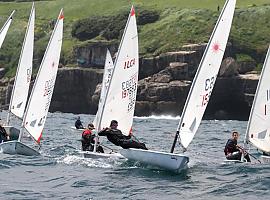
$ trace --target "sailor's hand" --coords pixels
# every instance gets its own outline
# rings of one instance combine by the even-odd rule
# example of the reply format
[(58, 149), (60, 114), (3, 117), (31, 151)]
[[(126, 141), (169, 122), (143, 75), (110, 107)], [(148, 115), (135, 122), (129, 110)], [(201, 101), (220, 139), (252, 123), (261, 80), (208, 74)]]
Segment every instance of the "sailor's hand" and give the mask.
[(236, 145), (236, 147), (240, 148), (238, 149), (243, 149), (240, 145)]

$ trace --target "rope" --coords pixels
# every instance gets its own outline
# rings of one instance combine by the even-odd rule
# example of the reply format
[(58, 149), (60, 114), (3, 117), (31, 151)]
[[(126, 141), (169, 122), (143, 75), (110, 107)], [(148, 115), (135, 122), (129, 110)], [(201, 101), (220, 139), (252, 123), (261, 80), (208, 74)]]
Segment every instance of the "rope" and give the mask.
[(245, 156), (243, 154), (246, 153), (247, 153), (247, 155), (251, 156), (253, 158), (261, 164), (261, 161), (255, 157), (255, 156), (248, 152), (243, 148), (239, 146), (237, 147), (239, 148), (244, 152), (242, 152), (243, 157)]

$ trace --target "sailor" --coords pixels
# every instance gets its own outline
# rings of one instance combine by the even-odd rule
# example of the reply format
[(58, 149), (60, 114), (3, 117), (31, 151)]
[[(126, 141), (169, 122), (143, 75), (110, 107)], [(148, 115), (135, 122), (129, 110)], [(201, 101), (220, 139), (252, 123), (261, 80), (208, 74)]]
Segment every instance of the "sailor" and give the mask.
[(84, 129), (84, 128), (81, 121), (80, 122), (80, 117), (79, 115), (75, 123), (76, 130), (77, 129)]
[(117, 129), (118, 123), (116, 120), (112, 120), (108, 129), (108, 127), (102, 130), (97, 134), (100, 136), (107, 136), (107, 139), (114, 144), (118, 146), (120, 146), (125, 149), (132, 148), (136, 148), (148, 150), (145, 145), (146, 144), (142, 143), (136, 141), (131, 138), (132, 134), (131, 132), (130, 135), (126, 136), (122, 134), (121, 130)]
[(4, 142), (9, 140), (9, 136), (6, 131), (4, 127), (0, 124), (0, 143)]
[[(85, 151), (92, 151), (94, 150), (95, 138), (95, 134), (91, 131), (94, 129), (95, 129), (93, 124), (91, 123), (89, 123), (87, 128), (83, 131), (81, 140), (82, 144), (82, 150)], [(101, 145), (98, 142), (97, 148), (97, 152), (104, 153), (104, 151)]]
[(224, 151), (225, 155), (228, 161), (229, 160), (241, 160), (242, 153), (244, 153), (244, 158), (245, 158), (247, 162), (251, 162), (248, 154), (242, 147), (237, 144), (237, 141), (239, 137), (239, 133), (237, 131), (233, 131), (232, 134), (232, 138), (228, 139), (228, 140), (225, 146)]

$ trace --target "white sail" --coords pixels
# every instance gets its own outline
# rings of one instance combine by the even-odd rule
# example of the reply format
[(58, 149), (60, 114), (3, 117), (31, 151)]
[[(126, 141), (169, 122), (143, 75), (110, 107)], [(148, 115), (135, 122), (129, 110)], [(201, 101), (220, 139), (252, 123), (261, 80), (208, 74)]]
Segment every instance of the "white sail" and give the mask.
[(270, 81), (269, 77), (270, 71), (270, 45), (265, 59), (265, 61), (262, 70), (260, 79), (257, 88), (253, 103), (251, 110), (246, 134), (247, 140), (251, 143), (257, 148), (264, 152), (270, 153)]
[[(31, 82), (32, 66), (33, 55), (34, 41), (34, 32), (35, 14), (35, 10), (34, 3), (33, 3), (31, 11), (27, 28), (19, 61), (15, 79), (12, 92), (9, 108), (9, 112), (13, 113), (16, 116), (22, 119), (23, 117), (28, 95), (30, 80)], [(9, 124), (9, 116), (8, 114), (7, 124)]]
[(177, 130), (180, 134), (181, 145), (185, 148), (187, 148), (194, 136), (199, 126), (201, 121), (210, 97), (214, 86), (226, 47), (227, 42), (234, 13), (235, 8), (236, 0), (227, 0), (217, 22), (213, 32), (207, 46), (195, 76), (188, 95)]
[(15, 12), (15, 10), (13, 10), (11, 14), (5, 23), (0, 31), (0, 49), (6, 36), (8, 30), (12, 22), (13, 16), (13, 15)]
[[(105, 61), (104, 72), (103, 76), (102, 85), (99, 102), (98, 109), (94, 120), (93, 123), (95, 127), (99, 127), (98, 126), (100, 119), (101, 112), (104, 104), (105, 98), (109, 84), (111, 77), (114, 65), (113, 66), (113, 61), (110, 53), (108, 49), (107, 50), (106, 57)], [(99, 131), (101, 130), (96, 130)]]
[(119, 126), (118, 127), (123, 133), (127, 135), (131, 131), (132, 127), (136, 98), (138, 77), (139, 64), (138, 47), (138, 37), (136, 21), (134, 8), (132, 6), (129, 16), (124, 32), (119, 48), (115, 62), (115, 66), (113, 70), (112, 76), (106, 96), (103, 109), (101, 113), (101, 120), (97, 130), (99, 130), (110, 125), (110, 121), (114, 119), (118, 121)]
[(37, 75), (35, 83), (28, 102), (23, 121), (23, 126), (31, 135), (37, 142), (39, 142), (48, 112), (55, 83), (58, 67), (59, 62), (62, 43), (63, 33), (63, 21), (64, 17), (63, 12), (63, 8), (60, 13), (46, 50)]

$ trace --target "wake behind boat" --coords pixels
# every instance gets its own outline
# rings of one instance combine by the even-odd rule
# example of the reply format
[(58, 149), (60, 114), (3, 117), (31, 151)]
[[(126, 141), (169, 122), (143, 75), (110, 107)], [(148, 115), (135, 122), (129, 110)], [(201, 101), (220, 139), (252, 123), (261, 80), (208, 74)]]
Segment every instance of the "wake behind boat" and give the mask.
[(122, 159), (124, 159), (126, 158), (119, 153), (115, 152), (106, 152), (106, 151), (103, 153), (96, 152), (86, 151), (80, 151), (80, 154), (82, 154), (84, 158), (88, 158), (95, 159), (101, 158), (106, 159), (104, 158), (108, 159), (106, 158)]
[[(143, 163), (156, 166), (170, 171), (174, 165), (175, 160), (170, 158), (177, 158), (184, 161), (179, 165), (178, 172), (186, 168), (189, 160), (187, 156), (173, 153), (178, 139), (181, 146), (185, 152), (186, 149), (192, 140), (199, 126), (208, 103), (215, 83), (225, 50), (235, 9), (236, 0), (227, 0), (221, 13), (207, 46), (197, 71), (191, 86), (179, 123), (170, 153), (167, 153), (156, 151), (149, 153), (146, 151), (138, 151), (134, 149), (123, 149), (120, 153), (129, 159), (142, 162)], [(162, 162), (170, 162), (166, 164)], [(162, 160), (164, 156), (166, 159)]]

